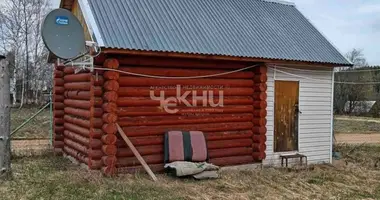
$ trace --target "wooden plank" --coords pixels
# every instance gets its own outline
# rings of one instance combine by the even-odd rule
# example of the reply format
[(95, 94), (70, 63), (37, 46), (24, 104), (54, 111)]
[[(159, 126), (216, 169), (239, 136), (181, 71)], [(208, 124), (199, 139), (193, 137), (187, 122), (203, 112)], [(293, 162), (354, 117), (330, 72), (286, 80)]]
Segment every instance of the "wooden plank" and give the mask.
[(157, 181), (157, 178), (149, 167), (145, 161), (141, 156), (135, 147), (129, 139), (121, 128), (118, 124), (116, 124), (119, 132), (122, 137), (127, 144), (130, 149), (131, 149), (133, 153), (141, 164), (142, 164), (143, 167), (154, 181)]

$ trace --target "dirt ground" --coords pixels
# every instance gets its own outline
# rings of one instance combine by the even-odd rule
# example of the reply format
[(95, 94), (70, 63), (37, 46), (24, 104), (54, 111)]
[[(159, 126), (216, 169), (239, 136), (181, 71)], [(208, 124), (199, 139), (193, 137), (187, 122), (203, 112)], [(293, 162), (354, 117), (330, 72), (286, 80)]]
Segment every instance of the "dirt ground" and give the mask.
[(16, 156), (24, 156), (41, 155), (43, 154), (50, 149), (50, 145), (49, 140), (12, 140), (11, 142), (12, 154)]
[(336, 134), (335, 136), (337, 144), (338, 143), (357, 144), (365, 143), (370, 144), (380, 144), (380, 133), (378, 134)]

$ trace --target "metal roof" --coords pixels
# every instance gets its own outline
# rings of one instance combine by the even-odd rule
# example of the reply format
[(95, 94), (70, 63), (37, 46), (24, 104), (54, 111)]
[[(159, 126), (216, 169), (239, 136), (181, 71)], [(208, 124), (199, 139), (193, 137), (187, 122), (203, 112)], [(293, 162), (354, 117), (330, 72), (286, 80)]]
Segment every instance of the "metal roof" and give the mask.
[(188, 53), (212, 55), (221, 55), (243, 57), (287, 60), (326, 63), (341, 65), (350, 65), (352, 64), (306, 19), (293, 4), (289, 3), (276, 2), (272, 0), (114, 0), (110, 1), (100, 0), (88, 0), (85, 5), (89, 6), (94, 18), (93, 26), (100, 31), (95, 37), (101, 38), (100, 45), (107, 48), (154, 51)]

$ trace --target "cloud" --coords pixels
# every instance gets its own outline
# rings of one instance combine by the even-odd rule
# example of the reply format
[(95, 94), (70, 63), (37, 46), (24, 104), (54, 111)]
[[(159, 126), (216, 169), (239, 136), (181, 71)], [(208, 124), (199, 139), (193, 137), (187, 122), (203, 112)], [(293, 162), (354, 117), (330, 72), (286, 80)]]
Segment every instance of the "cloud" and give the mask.
[(372, 5), (364, 5), (359, 7), (358, 10), (357, 10), (359, 14), (365, 14), (380, 13), (380, 4), (374, 4)]

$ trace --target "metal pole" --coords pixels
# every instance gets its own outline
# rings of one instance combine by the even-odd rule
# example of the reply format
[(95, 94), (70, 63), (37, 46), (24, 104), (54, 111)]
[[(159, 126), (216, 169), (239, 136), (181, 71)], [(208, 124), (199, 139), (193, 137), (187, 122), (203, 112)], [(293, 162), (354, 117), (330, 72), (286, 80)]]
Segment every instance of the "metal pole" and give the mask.
[(52, 96), (52, 92), (50, 91), (49, 99), (50, 103), (49, 102), (50, 107), (49, 114), (50, 118), (49, 122), (50, 120), (50, 129), (49, 133), (50, 143), (51, 147), (53, 144), (53, 107)]
[(11, 160), (10, 127), (10, 108), (11, 110), (10, 101), (10, 85), (9, 70), (6, 61), (3, 56), (0, 56), (0, 179), (5, 179), (10, 178), (12, 173), (11, 170)]
[(50, 105), (50, 101), (49, 103), (45, 105), (45, 106), (32, 116), (28, 119), (22, 124), (16, 128), (16, 129), (11, 132), (11, 136), (12, 135), (22, 128), (27, 124), (39, 114)]

